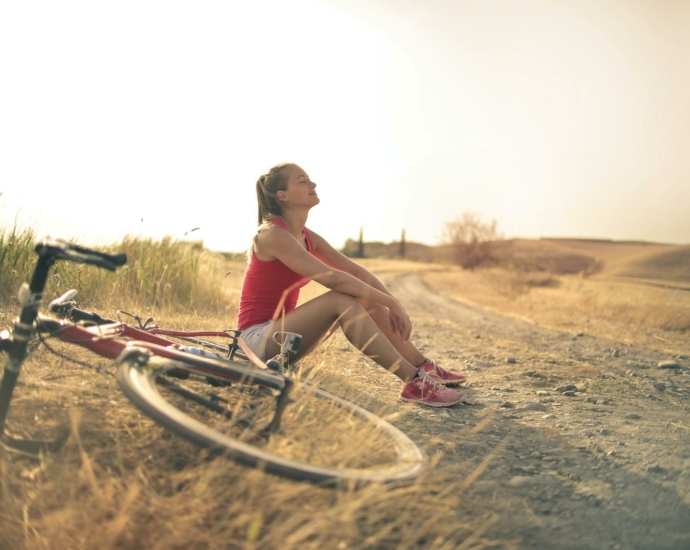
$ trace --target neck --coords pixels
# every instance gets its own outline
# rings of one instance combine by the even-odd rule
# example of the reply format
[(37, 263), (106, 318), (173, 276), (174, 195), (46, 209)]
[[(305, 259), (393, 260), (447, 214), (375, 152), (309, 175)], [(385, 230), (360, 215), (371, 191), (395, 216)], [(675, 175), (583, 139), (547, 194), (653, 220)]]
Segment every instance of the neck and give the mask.
[(300, 238), (303, 228), (305, 227), (308, 215), (308, 209), (292, 210), (286, 210), (280, 215), (285, 222), (291, 234), (297, 238)]

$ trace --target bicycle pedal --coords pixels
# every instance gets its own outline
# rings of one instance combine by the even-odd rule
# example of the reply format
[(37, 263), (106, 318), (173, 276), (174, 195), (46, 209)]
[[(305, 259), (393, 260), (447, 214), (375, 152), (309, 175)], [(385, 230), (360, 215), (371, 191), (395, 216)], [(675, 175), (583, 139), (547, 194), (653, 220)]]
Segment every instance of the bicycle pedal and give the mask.
[(214, 393), (209, 393), (208, 396), (211, 403), (218, 404), (229, 404), (228, 400)]
[(220, 380), (217, 379), (212, 377), (207, 377), (206, 380), (211, 386), (216, 387), (227, 387), (232, 385), (232, 382)]
[(266, 366), (271, 370), (277, 372), (282, 373), (284, 369), (281, 366), (281, 362), (275, 359), (271, 359), (266, 362)]
[(180, 379), (189, 379), (190, 375), (189, 371), (182, 369), (174, 368), (169, 370), (164, 373), (165, 375)]

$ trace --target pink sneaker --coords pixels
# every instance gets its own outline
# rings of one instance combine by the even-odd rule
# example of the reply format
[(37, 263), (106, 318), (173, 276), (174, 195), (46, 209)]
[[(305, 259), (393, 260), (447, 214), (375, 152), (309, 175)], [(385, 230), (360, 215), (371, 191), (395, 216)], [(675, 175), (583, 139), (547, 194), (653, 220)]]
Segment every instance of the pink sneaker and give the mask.
[(451, 372), (438, 366), (434, 360), (428, 360), (419, 368), (428, 373), (431, 378), (447, 386), (455, 386), (460, 385), (466, 382), (466, 377), (461, 374)]
[(400, 395), (401, 399), (408, 402), (413, 402), (433, 407), (448, 407), (454, 405), (462, 400), (462, 394), (455, 390), (447, 388), (442, 384), (433, 379), (429, 373), (424, 372), (421, 376), (416, 377), (403, 385)]

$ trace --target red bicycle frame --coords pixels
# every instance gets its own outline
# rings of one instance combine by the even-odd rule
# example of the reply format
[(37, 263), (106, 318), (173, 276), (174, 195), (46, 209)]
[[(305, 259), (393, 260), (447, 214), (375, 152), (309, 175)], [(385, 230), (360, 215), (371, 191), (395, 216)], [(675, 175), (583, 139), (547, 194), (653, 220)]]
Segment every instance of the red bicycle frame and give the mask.
[[(217, 331), (183, 331), (155, 328), (144, 330), (120, 322), (102, 325), (85, 326), (77, 325), (65, 320), (59, 321), (52, 318), (39, 315), (39, 327), (43, 326), (46, 332), (63, 341), (75, 344), (88, 349), (101, 356), (112, 359), (118, 358), (125, 349), (134, 346), (147, 349), (156, 355), (165, 358), (194, 364), (196, 372), (211, 375), (218, 372), (218, 367), (222, 368), (222, 359), (211, 359), (190, 354), (176, 348), (174, 343), (162, 337), (163, 335), (185, 337), (222, 337), (236, 339), (234, 335), (227, 332)], [(268, 370), (263, 362), (251, 360), (255, 367)], [(199, 361), (208, 363), (208, 368), (199, 368)], [(244, 343), (238, 338), (240, 347), (245, 348)], [(246, 381), (244, 376), (235, 379)]]

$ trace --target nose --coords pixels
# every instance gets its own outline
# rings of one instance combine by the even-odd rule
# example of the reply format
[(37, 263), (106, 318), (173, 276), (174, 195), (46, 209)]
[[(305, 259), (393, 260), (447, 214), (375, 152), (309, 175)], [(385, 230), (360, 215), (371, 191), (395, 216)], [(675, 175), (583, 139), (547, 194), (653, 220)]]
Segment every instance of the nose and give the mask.
[(311, 186), (311, 188), (313, 189), (318, 185), (315, 182), (311, 181), (310, 180)]

